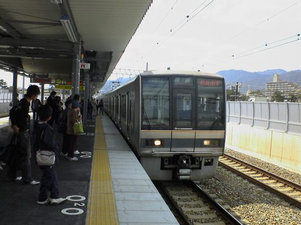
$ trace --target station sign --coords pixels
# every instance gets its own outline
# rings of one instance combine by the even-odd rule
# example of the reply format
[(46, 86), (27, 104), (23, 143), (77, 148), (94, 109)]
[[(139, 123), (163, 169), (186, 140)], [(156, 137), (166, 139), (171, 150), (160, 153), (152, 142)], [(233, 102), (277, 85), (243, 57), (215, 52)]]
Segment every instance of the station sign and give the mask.
[(58, 78), (58, 79), (55, 80), (55, 83), (58, 84), (62, 84), (62, 80)]
[(90, 63), (80, 63), (80, 69), (88, 69), (86, 70), (90, 69)]
[(39, 78), (33, 77), (35, 78), (31, 78), (30, 81), (32, 83), (38, 83), (45, 84), (49, 84), (53, 81), (52, 80), (51, 78)]
[[(65, 81), (65, 84), (70, 85), (72, 85), (72, 81)], [(84, 85), (84, 82), (80, 81), (80, 85)]]
[[(72, 90), (72, 85), (55, 85), (55, 89)], [(81, 91), (85, 90), (85, 87), (84, 86), (79, 86), (79, 90), (83, 90)]]

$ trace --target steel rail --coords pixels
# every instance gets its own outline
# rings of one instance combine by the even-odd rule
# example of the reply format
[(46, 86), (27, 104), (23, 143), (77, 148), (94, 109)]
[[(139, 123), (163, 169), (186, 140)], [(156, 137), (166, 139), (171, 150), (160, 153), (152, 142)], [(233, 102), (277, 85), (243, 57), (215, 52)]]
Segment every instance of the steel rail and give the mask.
[(191, 187), (197, 190), (199, 195), (204, 199), (217, 210), (220, 216), (224, 218), (227, 222), (233, 225), (242, 225), (244, 224), (237, 219), (227, 210), (221, 205), (208, 195), (200, 186), (195, 183), (191, 181), (187, 181)]
[[(268, 185), (261, 181), (234, 168), (220, 161), (219, 160), (219, 165), (237, 174), (267, 190), (283, 198), (283, 199), (299, 208), (301, 208), (301, 201), (298, 200), (284, 193), (279, 190)], [(301, 187), (299, 185), (295, 184), (294, 183), (276, 175), (250, 164), (243, 161), (227, 155), (222, 156), (230, 159), (234, 162), (239, 163), (243, 166), (257, 172), (259, 172), (266, 176), (270, 177), (275, 180), (286, 185), (291, 187), (297, 190), (297, 191), (301, 191)]]
[(253, 169), (262, 173), (274, 179), (279, 181), (280, 182), (284, 183), (301, 192), (301, 186), (286, 179), (270, 172), (255, 166), (247, 162), (241, 160), (229, 155), (225, 154), (224, 153), (223, 157), (230, 159), (233, 161), (240, 163), (244, 165), (245, 165), (251, 169)]

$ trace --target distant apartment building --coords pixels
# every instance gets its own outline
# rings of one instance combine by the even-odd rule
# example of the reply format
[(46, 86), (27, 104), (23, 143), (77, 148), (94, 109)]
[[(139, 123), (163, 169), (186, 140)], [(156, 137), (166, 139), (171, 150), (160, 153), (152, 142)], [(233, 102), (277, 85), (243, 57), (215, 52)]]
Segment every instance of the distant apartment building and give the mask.
[(270, 100), (276, 91), (280, 92), (284, 99), (288, 99), (293, 95), (297, 95), (300, 91), (301, 90), (300, 86), (296, 84), (291, 82), (281, 81), (278, 74), (274, 74), (273, 77), (273, 82), (270, 82), (266, 83), (265, 94)]

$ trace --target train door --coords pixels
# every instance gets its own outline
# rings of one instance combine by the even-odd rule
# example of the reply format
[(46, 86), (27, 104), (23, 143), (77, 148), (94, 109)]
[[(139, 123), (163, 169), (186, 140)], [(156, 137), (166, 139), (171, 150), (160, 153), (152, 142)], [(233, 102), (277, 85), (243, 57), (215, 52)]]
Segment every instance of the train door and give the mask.
[(182, 89), (175, 88), (177, 89), (173, 89), (173, 102), (172, 121), (173, 119), (172, 128), (172, 140), (171, 151), (188, 152), (194, 151), (195, 139), (195, 104), (193, 104), (195, 101), (195, 89), (180, 88)]

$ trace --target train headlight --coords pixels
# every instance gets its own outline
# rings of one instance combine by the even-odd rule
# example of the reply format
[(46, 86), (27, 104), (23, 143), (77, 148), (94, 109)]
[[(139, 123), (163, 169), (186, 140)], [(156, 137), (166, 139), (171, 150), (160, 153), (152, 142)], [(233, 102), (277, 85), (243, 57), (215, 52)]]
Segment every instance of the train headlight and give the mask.
[(161, 140), (154, 140), (154, 145), (157, 146), (161, 146), (162, 143)]
[(204, 146), (210, 146), (210, 140), (204, 140), (203, 142)]
[(220, 145), (220, 141), (215, 139), (216, 140), (203, 140), (203, 146), (210, 147), (218, 147)]

